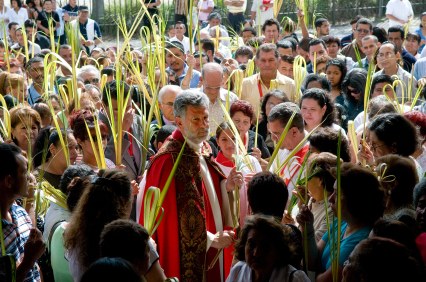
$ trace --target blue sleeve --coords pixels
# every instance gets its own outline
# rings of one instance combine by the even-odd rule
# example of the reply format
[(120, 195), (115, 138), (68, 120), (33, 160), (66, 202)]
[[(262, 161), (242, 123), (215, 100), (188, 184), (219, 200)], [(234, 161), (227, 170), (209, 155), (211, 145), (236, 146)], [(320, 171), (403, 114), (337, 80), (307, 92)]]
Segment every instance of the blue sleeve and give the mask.
[(95, 22), (94, 25), (95, 33), (98, 38), (101, 38), (102, 36), (100, 28), (97, 22)]

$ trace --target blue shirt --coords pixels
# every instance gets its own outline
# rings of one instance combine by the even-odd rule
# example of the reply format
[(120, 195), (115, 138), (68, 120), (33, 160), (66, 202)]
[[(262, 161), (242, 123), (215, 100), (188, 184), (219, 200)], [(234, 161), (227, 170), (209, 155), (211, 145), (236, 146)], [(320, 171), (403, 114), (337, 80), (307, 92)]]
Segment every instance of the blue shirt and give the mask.
[[(193, 69), (189, 87), (192, 88), (198, 88), (199, 80), (200, 82), (201, 73), (198, 71), (194, 69)], [(180, 84), (182, 84), (182, 81), (186, 75), (187, 71), (188, 71), (189, 67), (186, 63), (184, 69), (182, 73), (179, 77)], [(170, 70), (170, 68), (168, 68), (166, 69)]]
[[(419, 35), (421, 40), (426, 40), (426, 36), (424, 36), (420, 27), (419, 28), (415, 30), (415, 33)], [(419, 46), (418, 53), (421, 53), (423, 49), (425, 46), (425, 44), (423, 44)]]
[[(24, 255), (24, 246), (29, 238), (30, 231), (32, 228), (32, 223), (30, 218), (25, 210), (21, 207), (14, 203), (9, 210), (12, 218), (12, 222), (7, 221), (3, 218), (1, 221), (3, 229), (3, 235), (6, 251), (6, 253), (13, 256), (18, 265), (22, 260)], [(35, 265), (34, 265), (33, 269), (28, 272), (24, 281), (27, 282), (40, 281), (40, 275)]]
[[(358, 243), (363, 240), (367, 238), (371, 230), (369, 227), (365, 227), (359, 230), (345, 238), (343, 238), (347, 227), (347, 223), (343, 221), (341, 223), (340, 246), (339, 265), (343, 266), (344, 263), (348, 258), (350, 254)], [(321, 263), (324, 271), (330, 268), (332, 260), (331, 259), (331, 246), (333, 238), (329, 239), (329, 232), (327, 231), (324, 235), (322, 239), (326, 244), (326, 245), (322, 254)], [(335, 220), (331, 229), (331, 233), (336, 232), (335, 236), (337, 237), (337, 220)], [(335, 244), (337, 245), (337, 241)]]
[(34, 105), (41, 97), (41, 94), (37, 92), (37, 91), (32, 83), (28, 90), (28, 102), (30, 106)]
[(424, 58), (420, 58), (422, 59), (417, 60), (414, 66), (414, 70), (413, 73), (414, 77), (418, 80), (422, 78), (426, 77), (426, 57)]

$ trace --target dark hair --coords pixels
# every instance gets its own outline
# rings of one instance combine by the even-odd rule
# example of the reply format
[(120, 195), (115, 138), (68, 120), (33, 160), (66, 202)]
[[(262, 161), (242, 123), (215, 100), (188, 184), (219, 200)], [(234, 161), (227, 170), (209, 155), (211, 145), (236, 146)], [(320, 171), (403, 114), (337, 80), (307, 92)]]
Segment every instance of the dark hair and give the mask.
[(1, 178), (3, 180), (6, 176), (11, 175), (14, 179), (17, 175), (18, 169), (18, 165), (17, 156), (21, 154), (22, 150), (17, 146), (13, 144), (1, 143), (0, 144), (0, 160), (1, 158), (0, 167), (0, 180)]
[(317, 88), (313, 88), (305, 90), (300, 100), (300, 108), (302, 108), (302, 103), (304, 99), (314, 99), (322, 109), (325, 105), (326, 106), (326, 110), (323, 116), (321, 121), (323, 127), (327, 127), (332, 125), (335, 121), (334, 104), (331, 100), (327, 93), (327, 92), (322, 89)]
[(38, 63), (43, 62), (44, 64), (44, 58), (43, 58), (39, 56), (35, 56), (29, 60), (25, 65), (26, 70), (27, 69), (33, 65), (34, 63)]
[(344, 204), (349, 214), (358, 222), (372, 227), (377, 220), (383, 215), (384, 207), (383, 199), (384, 195), (380, 188), (379, 182), (374, 174), (369, 170), (363, 167), (349, 163), (343, 163), (341, 167), (341, 192), (345, 199), (343, 204)]
[(371, 122), (369, 126), (369, 130), (374, 132), (379, 140), (383, 142), (387, 146), (394, 149), (396, 154), (401, 155), (407, 157), (414, 153), (417, 147), (417, 134), (416, 129), (412, 123), (408, 119), (403, 116), (399, 114), (393, 113), (383, 114), (379, 115), (373, 120)]
[(350, 22), (351, 25), (357, 23), (359, 19), (363, 18), (363, 16), (361, 15), (356, 15)]
[(397, 220), (387, 219), (379, 219), (375, 224), (372, 230), (374, 237), (381, 237), (391, 239), (407, 247), (411, 252), (412, 256), (421, 261), (420, 255), (415, 242), (416, 236), (413, 230), (409, 228), (406, 224), (402, 222)]
[(378, 75), (373, 78), (370, 91), (370, 96), (374, 91), (374, 89), (377, 84), (381, 83), (385, 83), (385, 82), (390, 84), (391, 86), (395, 80), (394, 78), (388, 75), (382, 73)]
[(311, 155), (308, 161), (308, 180), (313, 177), (317, 177), (321, 182), (322, 188), (326, 191), (331, 194), (334, 190), (335, 178), (331, 172), (331, 169), (337, 167), (337, 158), (334, 154), (327, 152), (323, 152)]
[(282, 102), (290, 102), (290, 101), (287, 96), (283, 91), (278, 89), (274, 89), (269, 92), (263, 97), (261, 107), (261, 113), (262, 119), (263, 121), (267, 121), (266, 110), (266, 105), (270, 97), (274, 97), (282, 100)]
[(69, 224), (64, 234), (64, 244), (67, 249), (73, 251), (80, 266), (87, 267), (94, 261), (99, 258), (99, 243), (100, 235), (105, 225), (115, 220), (128, 217), (129, 208), (131, 207), (131, 186), (127, 173), (119, 170), (100, 170), (90, 181), (86, 179), (84, 191), (76, 207)]
[(261, 29), (263, 33), (266, 29), (266, 26), (270, 26), (275, 25), (277, 26), (278, 31), (280, 31), (280, 24), (275, 18), (272, 18), (265, 20), (263, 24)]
[(249, 117), (250, 118), (250, 122), (252, 122), (254, 118), (254, 110), (252, 105), (248, 102), (244, 100), (237, 100), (231, 104), (230, 110), (230, 114), (231, 118), (233, 117), (236, 112), (242, 112), (244, 115)]
[(421, 277), (421, 268), (414, 258), (410, 255), (410, 251), (403, 245), (392, 240), (384, 238), (377, 237), (375, 238), (368, 238), (360, 242), (353, 251), (350, 257), (350, 263), (347, 267), (346, 282), (353, 282), (362, 281), (366, 282), (385, 281), (389, 282), (406, 281), (423, 281)]
[(373, 23), (370, 19), (366, 18), (361, 18), (357, 21), (356, 26), (357, 29), (359, 25), (362, 24), (369, 25), (369, 28), (371, 32), (373, 28)]
[(233, 57), (237, 58), (239, 56), (246, 56), (249, 58), (247, 59), (252, 59), (254, 55), (252, 49), (250, 47), (246, 46), (240, 46), (235, 52), (235, 56)]
[(341, 73), (341, 77), (339, 83), (338, 83), (341, 88), (341, 86), (345, 77), (347, 73), (347, 68), (346, 64), (343, 60), (336, 58), (329, 60), (326, 65), (326, 71), (329, 66), (335, 66), (339, 69)]
[(247, 41), (246, 45), (251, 47), (256, 48), (256, 51), (263, 43), (263, 39), (260, 37), (254, 37), (252, 38), (251, 38)]
[(293, 53), (294, 52), (296, 51), (296, 46), (290, 41), (286, 39), (284, 40), (278, 41), (276, 44), (277, 48), (290, 49), (291, 49)]
[(36, 22), (32, 19), (29, 19), (24, 22), (24, 27), (27, 28), (37, 28), (37, 26)]
[(50, 159), (51, 155), (49, 148), (52, 144), (56, 147), (61, 147), (60, 138), (61, 133), (63, 140), (67, 143), (68, 136), (72, 135), (72, 131), (68, 130), (69, 131), (61, 130), (60, 134), (53, 126), (48, 126), (42, 129), (41, 129), (35, 141), (33, 151), (33, 164), (34, 168), (38, 167), (42, 164), (43, 158), (44, 153), (46, 153), (46, 161)]
[(102, 92), (102, 102), (106, 105), (108, 105), (108, 97), (109, 95), (111, 99), (116, 100), (117, 100), (117, 96), (119, 91), (121, 91), (121, 95), (124, 95), (125, 98), (127, 94), (128, 96), (129, 94), (131, 89), (129, 85), (121, 80), (120, 85), (117, 85), (117, 81), (113, 79), (113, 81), (106, 83)]
[[(320, 152), (327, 152), (332, 154), (337, 155), (339, 132), (330, 127), (320, 127), (310, 134), (309, 139), (308, 139), (312, 148), (314, 148)], [(349, 145), (347, 139), (343, 136), (341, 136), (340, 158), (346, 162), (350, 162), (351, 159), (349, 151)]]
[(108, 258), (104, 257), (99, 259), (92, 264), (83, 275), (80, 281), (83, 282), (101, 281), (106, 282), (114, 282), (118, 281), (135, 282), (140, 282), (144, 281), (129, 262), (123, 259), (119, 258)]
[[(343, 81), (342, 85), (342, 89), (346, 98), (353, 103), (363, 103), (366, 84), (367, 78), (367, 71), (363, 69), (359, 68), (355, 68), (348, 72)], [(354, 97), (352, 95), (348, 95), (348, 86), (352, 87), (353, 88), (361, 94), (360, 99), (359, 101), (356, 101)]]
[(19, 25), (19, 23), (15, 22), (10, 22), (8, 25), (8, 27), (9, 31), (12, 27), (17, 25), (18, 27)]
[(251, 32), (256, 38), (257, 34), (257, 31), (252, 27), (246, 27), (241, 31), (241, 35), (243, 32)]
[(119, 257), (131, 262), (134, 266), (139, 261), (145, 261), (149, 258), (148, 254), (149, 250), (149, 235), (146, 229), (134, 221), (122, 219), (113, 221), (105, 226), (100, 236), (100, 253), (101, 257)]
[(424, 12), (420, 14), (420, 23), (419, 27), (422, 28), (423, 27), (421, 19), (426, 16), (426, 12)]
[(316, 28), (321, 27), (323, 23), (328, 22), (329, 21), (325, 18), (320, 18), (316, 19), (314, 23), (315, 27)]
[(416, 33), (414, 33), (408, 32), (406, 36), (406, 40), (412, 39), (416, 41), (417, 41), (418, 44), (420, 44), (421, 40), (420, 36)]
[(422, 178), (418, 184), (414, 187), (413, 194), (413, 200), (414, 208), (417, 208), (419, 200), (421, 196), (426, 195), (426, 178)]
[(418, 182), (418, 177), (416, 167), (411, 159), (391, 154), (378, 158), (376, 161), (377, 169), (380, 169), (380, 164), (385, 164), (387, 168), (377, 172), (380, 176), (382, 188), (385, 190), (385, 194), (389, 197), (393, 210), (397, 210), (404, 207), (411, 206), (413, 199), (413, 191), (414, 187)]
[(401, 36), (401, 39), (404, 39), (405, 38), (405, 34), (404, 27), (400, 25), (396, 25), (389, 27), (388, 32), (388, 36), (390, 32), (399, 32)]
[(224, 130), (231, 129), (231, 127), (230, 123), (226, 122), (222, 122), (217, 128), (215, 134), (216, 142), (216, 144), (221, 134)]
[(387, 41), (388, 39), (387, 33), (385, 29), (381, 27), (376, 26), (374, 27), (373, 28), (372, 35), (376, 36), (378, 40), (378, 42), (383, 43)]
[(168, 137), (175, 131), (177, 127), (173, 125), (163, 125), (158, 131), (156, 139), (157, 143), (160, 142), (162, 142), (163, 143), (167, 138)]
[(12, 8), (12, 3), (13, 1), (17, 2), (17, 6), (20, 8), (22, 8), (22, 1), (20, 0), (11, 0), (11, 6)]
[(315, 74), (311, 73), (313, 74), (308, 74), (305, 78), (303, 82), (302, 88), (306, 90), (308, 87), (309, 83), (314, 82), (319, 82), (321, 85), (321, 89), (326, 90), (324, 91), (330, 92), (331, 90), (331, 85), (329, 81), (328, 81), (326, 77), (318, 74)]
[(291, 102), (285, 102), (280, 104), (273, 107), (270, 112), (268, 118), (268, 122), (272, 122), (278, 120), (279, 120), (283, 127), (285, 127), (287, 123), (290, 119), (294, 112), (296, 113), (293, 118), (290, 128), (295, 127), (301, 132), (305, 131), (304, 130), (304, 123), (302, 115), (301, 115), (299, 107), (295, 104)]
[(213, 54), (215, 49), (214, 44), (214, 42), (210, 39), (204, 38), (206, 39), (201, 39), (201, 41), (200, 41), (202, 49), (206, 52), (207, 51), (212, 51)]
[(327, 47), (325, 43), (322, 39), (315, 38), (310, 40), (308, 46), (309, 44), (308, 53), (311, 46), (321, 45), (320, 44), (325, 48), (323, 49), (327, 49)]
[(165, 47), (166, 50), (171, 50), (169, 49), (175, 48), (179, 49), (183, 54), (185, 54), (184, 49), (184, 48), (183, 44), (178, 41), (173, 41), (169, 42), (166, 42)]
[(247, 217), (244, 227), (241, 232), (241, 237), (237, 242), (235, 246), (235, 258), (240, 261), (246, 261), (245, 252), (248, 236), (251, 230), (255, 230), (264, 234), (265, 234), (269, 241), (261, 242), (271, 248), (275, 249), (279, 257), (276, 263), (275, 267), (284, 266), (288, 264), (290, 259), (289, 240), (288, 235), (284, 230), (283, 226), (272, 217), (263, 215), (255, 215)]
[(292, 65), (294, 64), (295, 57), (294, 57), (290, 55), (283, 55), (281, 56), (280, 57), (282, 62), (286, 62)]
[(337, 43), (337, 44), (340, 48), (341, 43), (340, 39), (337, 37), (329, 35), (325, 36), (320, 38), (327, 44), (336, 43)]
[(287, 187), (282, 178), (275, 174), (267, 171), (256, 174), (249, 182), (247, 191), (248, 201), (252, 210), (255, 214), (259, 213), (275, 217), (281, 219), (283, 215), (289, 196)]
[(300, 48), (306, 52), (309, 52), (309, 48), (310, 44), (309, 46), (310, 41), (314, 38), (310, 38), (311, 37), (307, 38), (303, 38), (300, 40), (298, 45), (299, 47)]

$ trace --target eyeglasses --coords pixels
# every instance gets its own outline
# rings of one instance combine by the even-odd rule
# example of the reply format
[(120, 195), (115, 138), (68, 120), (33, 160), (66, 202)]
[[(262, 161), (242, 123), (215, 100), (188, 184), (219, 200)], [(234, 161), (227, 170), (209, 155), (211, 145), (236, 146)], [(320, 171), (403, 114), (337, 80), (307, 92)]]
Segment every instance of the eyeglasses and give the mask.
[(98, 78), (94, 78), (91, 80), (84, 80), (84, 84), (95, 84), (99, 83), (100, 80)]
[(378, 145), (372, 144), (370, 144), (370, 149), (371, 147), (372, 151), (375, 151), (379, 148), (385, 146), (385, 144)]
[(370, 30), (362, 29), (357, 29), (355, 30), (359, 33), (363, 33), (366, 34), (370, 33)]
[(164, 103), (161, 103), (166, 106), (173, 107), (174, 105), (174, 103), (172, 102), (168, 102)]

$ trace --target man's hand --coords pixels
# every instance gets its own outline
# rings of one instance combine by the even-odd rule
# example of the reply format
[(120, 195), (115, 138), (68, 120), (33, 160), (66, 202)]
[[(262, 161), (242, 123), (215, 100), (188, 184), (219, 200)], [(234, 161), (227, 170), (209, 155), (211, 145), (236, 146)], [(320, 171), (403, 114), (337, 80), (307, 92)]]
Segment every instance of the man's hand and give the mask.
[(29, 238), (25, 244), (24, 247), (24, 259), (27, 263), (32, 264), (33, 264), (42, 256), (45, 251), (46, 246), (44, 242), (42, 236), (42, 234), (38, 229), (34, 228), (30, 230)]
[(71, 18), (67, 12), (65, 12), (63, 16), (64, 21), (69, 22)]
[(192, 54), (188, 54), (186, 60), (187, 65), (191, 68), (194, 68), (195, 66), (196, 60)]
[(217, 232), (214, 239), (211, 245), (211, 247), (218, 249), (222, 249), (230, 246), (234, 241), (235, 232), (234, 232), (230, 230), (227, 230), (223, 231)]
[(129, 131), (129, 130), (133, 122), (134, 115), (135, 113), (133, 108), (130, 108), (125, 112), (122, 124), (122, 128), (124, 134), (125, 131)]

